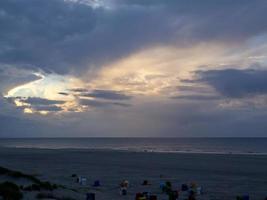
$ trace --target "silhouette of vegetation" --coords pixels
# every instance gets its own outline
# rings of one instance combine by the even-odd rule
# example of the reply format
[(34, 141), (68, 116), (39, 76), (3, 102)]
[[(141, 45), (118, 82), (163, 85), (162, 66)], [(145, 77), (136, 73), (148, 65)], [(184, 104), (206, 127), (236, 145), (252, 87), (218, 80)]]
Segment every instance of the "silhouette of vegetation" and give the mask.
[(35, 183), (31, 185), (23, 187), (21, 188), (25, 191), (34, 191), (47, 190), (51, 191), (55, 189), (58, 189), (59, 187), (59, 186), (55, 184), (51, 184), (50, 182), (41, 182), (37, 184), (35, 184)]
[(65, 187), (60, 185), (49, 183), (51, 182), (46, 181), (42, 181), (34, 176), (34, 175), (25, 174), (21, 172), (13, 170), (8, 169), (3, 167), (0, 167), (0, 175), (5, 175), (13, 178), (20, 179), (18, 178), (23, 178), (29, 180), (33, 182), (33, 184), (25, 187), (23, 186), (21, 186), (21, 189), (25, 191), (34, 191), (47, 190), (51, 191), (55, 189), (62, 188), (64, 188)]
[(20, 190), (19, 186), (18, 186), (15, 184), (11, 182), (6, 181), (6, 182), (1, 183), (0, 186), (0, 196), (5, 200), (19, 200), (23, 198), (23, 195), (21, 191)]
[(68, 197), (58, 197), (51, 193), (39, 193), (36, 195), (36, 199), (48, 199), (63, 200), (75, 200), (75, 199)]
[(2, 167), (0, 167), (0, 175), (4, 175), (14, 178), (24, 178), (29, 180), (35, 183), (40, 183), (41, 181), (39, 179), (32, 175), (26, 174), (23, 173), (18, 171), (12, 170)]

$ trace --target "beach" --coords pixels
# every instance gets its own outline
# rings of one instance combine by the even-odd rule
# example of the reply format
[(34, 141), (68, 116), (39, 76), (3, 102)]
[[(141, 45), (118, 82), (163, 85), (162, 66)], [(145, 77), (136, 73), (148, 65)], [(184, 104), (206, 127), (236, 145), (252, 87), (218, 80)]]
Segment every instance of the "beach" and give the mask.
[[(171, 181), (174, 189), (180, 189), (182, 183), (190, 183), (193, 181), (203, 188), (203, 195), (197, 196), (197, 199), (229, 200), (234, 199), (238, 195), (249, 194), (252, 199), (264, 199), (267, 195), (267, 156), (263, 155), (243, 155), (221, 154), (168, 153), (114, 151), (106, 150), (66, 149), (58, 149), (16, 148), (1, 148), (0, 153), (0, 166), (30, 174), (35, 174), (40, 180), (45, 180), (77, 190), (76, 192), (65, 190), (57, 191), (65, 196), (69, 196), (75, 199), (85, 199), (86, 192), (95, 192), (97, 200), (118, 200), (123, 199), (127, 200), (134, 199), (137, 192), (150, 192), (158, 195), (158, 199), (163, 200), (167, 199), (167, 196), (161, 193), (159, 186), (161, 181)], [(130, 184), (126, 196), (121, 196), (120, 193), (119, 183), (123, 180), (128, 180)], [(72, 174), (88, 178), (85, 186), (78, 184)], [(91, 187), (95, 180), (100, 180), (101, 186), (97, 188)], [(33, 194), (24, 193), (24, 199), (34, 199)], [(146, 186), (141, 185), (145, 179), (150, 184)], [(6, 177), (0, 177), (1, 182)]]

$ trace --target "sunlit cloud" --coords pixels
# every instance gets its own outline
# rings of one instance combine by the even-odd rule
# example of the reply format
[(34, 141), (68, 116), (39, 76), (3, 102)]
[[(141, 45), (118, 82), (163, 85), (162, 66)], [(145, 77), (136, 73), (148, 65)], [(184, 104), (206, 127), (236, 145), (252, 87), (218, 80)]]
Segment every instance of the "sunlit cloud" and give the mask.
[[(79, 110), (78, 106), (75, 102), (75, 97), (71, 96), (65, 96), (60, 94), (61, 91), (65, 91), (69, 88), (80, 85), (81, 81), (76, 78), (69, 76), (62, 76), (54, 74), (47, 74), (35, 73), (35, 75), (39, 77), (39, 79), (16, 87), (8, 91), (4, 98), (12, 98), (14, 103), (18, 107), (24, 107), (24, 113), (33, 113), (48, 114), (49, 112), (55, 111), (63, 112), (63, 111), (67, 112), (70, 109), (77, 111)], [(47, 106), (51, 104), (51, 108), (47, 107), (41, 108), (34, 107), (34, 105), (45, 105)], [(58, 109), (56, 109), (52, 106), (58, 106)]]
[[(229, 49), (225, 48), (225, 45), (207, 43), (188, 48), (181, 48), (173, 46), (158, 46), (140, 51), (102, 67), (103, 68), (94, 75), (95, 78), (91, 79), (91, 76), (86, 74), (85, 81), (91, 87), (109, 89), (123, 91), (130, 94), (139, 95), (159, 96), (161, 95), (170, 96), (174, 93), (178, 92), (178, 88), (181, 84), (180, 80), (192, 78), (192, 72), (202, 69), (211, 69), (220, 66), (220, 64), (224, 62), (231, 63), (236, 63), (241, 58), (238, 56), (228, 56)], [(90, 80), (86, 78), (90, 76)]]
[(80, 3), (81, 4), (87, 5), (93, 8), (94, 9), (101, 8), (110, 9), (111, 7), (111, 5), (109, 1), (101, 0), (63, 0), (66, 2)]
[(28, 113), (31, 114), (33, 113), (33, 110), (29, 108), (25, 108), (24, 111), (24, 113)]
[[(229, 66), (235, 66), (236, 69), (250, 66), (254, 64), (256, 59), (260, 63), (265, 63), (265, 55), (259, 55), (259, 49), (266, 49), (265, 45), (254, 46), (256, 39), (254, 39), (243, 46), (250, 44), (253, 48), (248, 48), (242, 52), (236, 51), (236, 46), (226, 45), (212, 42), (199, 44), (191, 47), (165, 46), (155, 46), (141, 50), (119, 59), (99, 67), (95, 71), (88, 68), (88, 72), (80, 76), (39, 73), (33, 73), (39, 79), (13, 88), (6, 93), (5, 98), (13, 98), (13, 102), (16, 106), (24, 109), (24, 113), (37, 113), (45, 115), (52, 113), (85, 112), (95, 107), (100, 108), (104, 108), (108, 105), (119, 106), (124, 106), (137, 103), (135, 97), (139, 99), (143, 97), (163, 98), (183, 101), (187, 99), (193, 100), (198, 97), (204, 100), (221, 100), (217, 91), (209, 85), (202, 82), (194, 83), (186, 80), (194, 80), (196, 77), (194, 72), (204, 70), (223, 69)], [(31, 98), (38, 98), (43, 99), (40, 107), (34, 104)], [(50, 107), (42, 105), (45, 100), (50, 100)], [(64, 103), (52, 103), (52, 101), (64, 101)], [(227, 103), (219, 103), (222, 107), (226, 107)], [(204, 89), (207, 94), (200, 97)], [(121, 100), (126, 101), (131, 100), (131, 103), (120, 102)], [(202, 88), (202, 92), (197, 90), (196, 87)]]

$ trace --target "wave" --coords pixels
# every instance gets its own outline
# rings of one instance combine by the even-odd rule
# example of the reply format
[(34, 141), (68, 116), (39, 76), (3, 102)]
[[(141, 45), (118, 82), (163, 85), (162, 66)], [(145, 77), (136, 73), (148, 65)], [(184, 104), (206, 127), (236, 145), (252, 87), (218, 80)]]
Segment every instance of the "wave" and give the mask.
[(134, 148), (124, 147), (97, 147), (75, 146), (71, 145), (69, 146), (65, 146), (67, 145), (61, 146), (33, 145), (28, 145), (23, 144), (25, 145), (1, 145), (2, 148), (7, 148), (28, 149), (36, 149), (57, 150), (78, 150), (99, 151), (106, 151), (125, 152), (146, 153), (161, 153), (182, 154), (205, 154), (226, 155), (267, 155), (267, 152), (245, 151), (211, 151), (195, 149), (170, 149), (148, 148), (142, 148), (138, 147)]

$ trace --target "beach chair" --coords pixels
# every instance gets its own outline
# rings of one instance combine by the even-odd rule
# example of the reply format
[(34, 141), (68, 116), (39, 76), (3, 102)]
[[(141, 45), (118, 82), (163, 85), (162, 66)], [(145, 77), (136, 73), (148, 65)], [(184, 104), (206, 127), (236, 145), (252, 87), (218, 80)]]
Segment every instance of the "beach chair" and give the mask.
[(86, 200), (95, 200), (95, 194), (93, 193), (87, 193), (86, 196)]
[(121, 187), (121, 191), (120, 192), (122, 196), (128, 195), (127, 194), (127, 188), (125, 187)]
[(178, 191), (171, 191), (169, 194), (169, 200), (177, 200), (179, 198), (179, 194)]
[(149, 185), (148, 180), (144, 180), (142, 184), (144, 186), (145, 186)]
[(135, 200), (146, 200), (146, 197), (142, 194), (144, 193), (136, 193), (136, 195)]
[(184, 191), (188, 191), (188, 189), (189, 189), (187, 184), (182, 184), (181, 186), (181, 190)]
[(87, 178), (83, 177), (81, 177), (80, 182), (81, 185), (85, 186), (87, 183)]
[(93, 184), (93, 187), (100, 187), (101, 185), (99, 180), (95, 180)]
[(162, 192), (164, 192), (165, 187), (165, 185), (166, 187), (165, 182), (160, 182), (160, 185), (159, 186)]
[(150, 195), (149, 200), (157, 200), (157, 196), (155, 195)]
[(199, 195), (203, 194), (203, 191), (202, 186), (201, 188), (200, 186), (196, 188), (196, 192), (198, 196)]
[(196, 200), (196, 194), (194, 190), (190, 189), (188, 192), (188, 200)]
[(242, 200), (242, 197), (240, 196), (236, 196), (236, 200)]
[(236, 199), (237, 200), (249, 200), (249, 198), (250, 200), (249, 195), (245, 195), (241, 196), (237, 196)]

